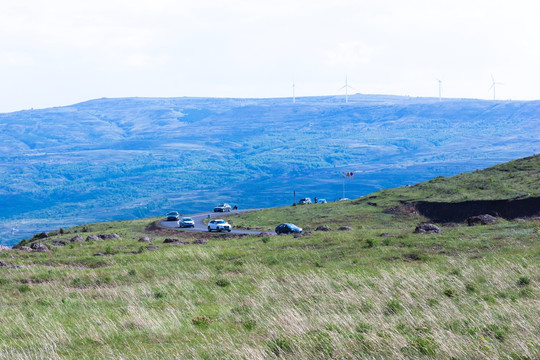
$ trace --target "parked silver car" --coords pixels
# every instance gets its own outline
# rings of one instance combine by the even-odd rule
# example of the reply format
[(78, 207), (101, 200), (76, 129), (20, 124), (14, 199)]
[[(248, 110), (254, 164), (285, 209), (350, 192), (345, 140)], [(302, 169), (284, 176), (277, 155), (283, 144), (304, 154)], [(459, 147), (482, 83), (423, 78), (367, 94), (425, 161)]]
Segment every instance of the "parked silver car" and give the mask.
[(230, 212), (232, 208), (229, 204), (225, 203), (219, 205), (214, 208), (214, 212)]
[(182, 217), (182, 218), (179, 222), (179, 227), (182, 228), (193, 228), (195, 227), (195, 223), (193, 219), (189, 217)]

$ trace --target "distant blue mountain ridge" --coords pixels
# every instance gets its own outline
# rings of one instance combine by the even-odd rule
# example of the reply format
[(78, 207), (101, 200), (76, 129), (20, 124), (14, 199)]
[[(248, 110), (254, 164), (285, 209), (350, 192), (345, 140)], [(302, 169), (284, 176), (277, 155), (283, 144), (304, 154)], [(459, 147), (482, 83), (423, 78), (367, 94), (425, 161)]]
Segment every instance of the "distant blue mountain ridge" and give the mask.
[(349, 97), (349, 104), (340, 96), (297, 98), (294, 104), (290, 98), (264, 99), (186, 98), (140, 98), (98, 99), (63, 107), (0, 114), (0, 243), (11, 244), (34, 233), (85, 223), (161, 215), (170, 210), (189, 213), (208, 209), (223, 201), (245, 208), (286, 205), (293, 203), (293, 190), (297, 199), (307, 196), (335, 200), (344, 195), (341, 172), (354, 171), (355, 177), (345, 180), (345, 197), (353, 198), (384, 188), (416, 183), (437, 176), (447, 176), (538, 153), (540, 148), (540, 101), (491, 101), (467, 99), (444, 99), (355, 94)]

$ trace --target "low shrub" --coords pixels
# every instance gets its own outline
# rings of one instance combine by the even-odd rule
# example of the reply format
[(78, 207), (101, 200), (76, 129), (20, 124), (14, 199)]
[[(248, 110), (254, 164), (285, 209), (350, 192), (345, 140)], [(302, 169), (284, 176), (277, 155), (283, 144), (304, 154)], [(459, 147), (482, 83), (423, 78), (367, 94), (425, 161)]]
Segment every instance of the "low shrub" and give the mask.
[(520, 287), (524, 287), (529, 285), (530, 283), (530, 278), (529, 278), (525, 276), (520, 276), (517, 282), (517, 285)]
[(202, 316), (199, 316), (192, 318), (192, 324), (199, 327), (206, 327), (210, 325), (213, 320), (209, 317), (204, 315), (200, 315)]
[(18, 286), (18, 291), (21, 293), (26, 293), (31, 291), (31, 287), (29, 285), (25, 284)]
[(231, 284), (229, 280), (225, 279), (219, 279), (216, 281), (216, 285), (220, 286), (221, 287), (226, 287), (230, 285)]
[(251, 331), (251, 330), (255, 329), (256, 325), (256, 321), (254, 320), (247, 320), (242, 322), (242, 326), (247, 330)]
[(443, 293), (444, 293), (444, 295), (450, 298), (456, 297), (457, 296), (457, 292), (454, 289), (448, 288), (446, 289), (445, 289)]
[(272, 340), (267, 344), (272, 352), (277, 356), (281, 356), (286, 353), (290, 352), (292, 349), (292, 342), (289, 340), (285, 338), (277, 338)]
[(388, 302), (387, 303), (385, 309), (385, 313), (389, 315), (396, 314), (403, 310), (403, 306), (401, 304), (398, 300), (392, 300)]
[(154, 292), (154, 298), (159, 299), (165, 298), (167, 294), (165, 293), (167, 292), (160, 290), (158, 290)]

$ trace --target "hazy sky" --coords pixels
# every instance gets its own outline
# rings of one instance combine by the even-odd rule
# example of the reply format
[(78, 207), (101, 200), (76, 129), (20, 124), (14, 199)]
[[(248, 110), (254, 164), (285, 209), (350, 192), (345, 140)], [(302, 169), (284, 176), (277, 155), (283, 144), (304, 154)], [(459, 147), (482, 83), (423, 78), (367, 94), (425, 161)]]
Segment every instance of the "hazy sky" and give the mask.
[(438, 79), (442, 80), (443, 97), (459, 97), (490, 98), (491, 73), (503, 85), (497, 86), (497, 99), (540, 99), (540, 0), (454, 0), (443, 1), (433, 0), (265, 0), (198, 0), (194, 1), (150, 0), (0, 0), (0, 112), (63, 105), (100, 97), (152, 96), (290, 97), (294, 81), (297, 96), (338, 94), (346, 75), (356, 92), (425, 96), (438, 96)]

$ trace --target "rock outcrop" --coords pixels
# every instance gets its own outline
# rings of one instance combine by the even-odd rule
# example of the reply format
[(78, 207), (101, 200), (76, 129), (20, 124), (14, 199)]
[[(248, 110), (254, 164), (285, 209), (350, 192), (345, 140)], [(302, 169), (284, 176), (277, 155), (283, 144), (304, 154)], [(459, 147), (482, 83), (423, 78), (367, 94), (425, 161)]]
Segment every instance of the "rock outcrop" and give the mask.
[(494, 216), (487, 214), (482, 214), (484, 215), (480, 215), (469, 217), (467, 221), (468, 226), (483, 225), (485, 225), (496, 222), (496, 218)]
[(121, 240), (121, 238), (118, 234), (114, 233), (110, 234), (103, 234), (99, 235), (100, 238), (104, 240), (115, 239)]
[(32, 243), (30, 246), (31, 250), (35, 252), (46, 252), (50, 251), (48, 247), (45, 244), (41, 243)]
[(142, 237), (137, 241), (142, 242), (150, 242), (154, 241), (154, 239), (149, 237), (144, 236), (146, 237)]
[(420, 223), (415, 229), (414, 233), (424, 233), (429, 234), (438, 233), (442, 233), (442, 231), (439, 227), (434, 224), (430, 223)]
[(71, 243), (79, 242), (83, 242), (84, 240), (84, 238), (82, 236), (78, 235), (73, 237), (69, 240)]
[(327, 225), (322, 225), (318, 226), (315, 230), (316, 231), (331, 231), (331, 228)]

